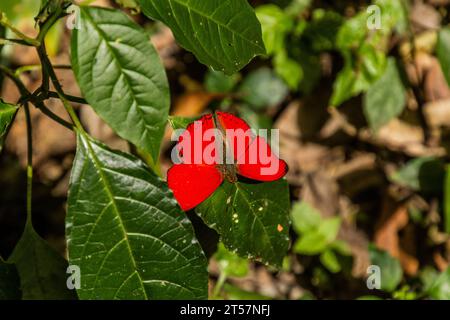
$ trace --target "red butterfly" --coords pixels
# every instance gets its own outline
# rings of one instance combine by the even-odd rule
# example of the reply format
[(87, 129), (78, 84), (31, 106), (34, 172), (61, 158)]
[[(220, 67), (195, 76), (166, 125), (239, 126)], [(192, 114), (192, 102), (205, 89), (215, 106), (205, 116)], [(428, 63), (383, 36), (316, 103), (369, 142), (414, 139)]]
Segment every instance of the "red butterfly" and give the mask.
[(235, 184), (238, 175), (258, 181), (274, 181), (283, 177), (288, 170), (286, 163), (275, 155), (264, 138), (254, 134), (247, 123), (243, 120), (229, 113), (217, 112), (213, 114), (208, 114), (188, 125), (186, 129), (180, 136), (175, 150), (182, 159), (181, 163), (173, 165), (169, 170), (167, 175), (168, 185), (183, 210), (187, 211), (195, 207), (208, 198), (221, 184), (225, 180)]

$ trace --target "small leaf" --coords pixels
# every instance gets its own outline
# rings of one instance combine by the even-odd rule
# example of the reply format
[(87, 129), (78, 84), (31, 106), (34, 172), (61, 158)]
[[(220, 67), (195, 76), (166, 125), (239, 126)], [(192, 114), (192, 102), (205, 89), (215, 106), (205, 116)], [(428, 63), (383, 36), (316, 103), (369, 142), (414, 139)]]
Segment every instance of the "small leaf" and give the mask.
[(22, 294), (22, 299), (40, 299), (53, 300), (76, 299), (76, 294), (74, 290), (68, 290), (66, 282), (69, 275), (66, 273), (68, 264), (66, 260), (51, 248), (36, 232), (28, 220), (23, 233), (8, 261), (16, 266), (20, 279)]
[(208, 70), (208, 71), (205, 77), (205, 86), (208, 92), (217, 93), (226, 93), (231, 92), (240, 78), (240, 74), (234, 74), (229, 76), (220, 71)]
[(445, 174), (445, 169), (443, 163), (438, 159), (431, 157), (420, 157), (422, 158), (417, 158), (410, 161), (399, 170), (391, 175), (390, 179), (394, 182), (412, 189), (416, 191), (421, 191), (425, 193), (440, 194), (442, 191)]
[(249, 267), (248, 266), (248, 260), (240, 257), (226, 249), (223, 243), (219, 243), (217, 251), (214, 256), (214, 257), (217, 262), (219, 266), (220, 271), (227, 276), (238, 277), (243, 277), (247, 275)]
[(450, 267), (448, 267), (447, 270), (439, 274), (434, 280), (427, 291), (427, 293), (431, 298), (441, 300), (449, 300), (450, 298)]
[(440, 30), (438, 34), (438, 40), (436, 50), (437, 56), (439, 60), (442, 70), (450, 87), (450, 27), (445, 27)]
[(385, 291), (390, 292), (394, 291), (402, 279), (403, 275), (403, 271), (399, 261), (393, 257), (386, 251), (380, 250), (371, 245), (369, 249), (371, 264), (379, 266), (381, 271), (381, 289)]
[(3, 261), (0, 256), (0, 300), (19, 300), (21, 297), (20, 284), (20, 280), (18, 275), (17, 270), (14, 264), (7, 263)]
[(320, 260), (323, 265), (331, 272), (333, 273), (337, 273), (341, 271), (341, 266), (335, 253), (330, 249), (328, 249), (323, 252), (320, 256)]
[(233, 184), (225, 182), (218, 188), (214, 194), (196, 208), (196, 212), (208, 225), (219, 233), (221, 240), (228, 249), (243, 257), (252, 257), (265, 263), (280, 267), (289, 245), (289, 194), (286, 180), (279, 180), (274, 182), (251, 184), (239, 182)]
[(276, 72), (286, 83), (290, 89), (294, 90), (298, 89), (299, 85), (303, 78), (303, 70), (301, 64), (287, 56), (287, 52), (283, 51), (276, 54), (273, 60), (274, 68)]
[(261, 34), (261, 26), (252, 8), (246, 0), (216, 0), (200, 1), (178, 0), (139, 0), (144, 14), (153, 19), (161, 21), (171, 28), (177, 41), (185, 48), (194, 53), (198, 60), (216, 70), (231, 74), (241, 69), (256, 55), (264, 54), (265, 50)]
[(405, 92), (395, 60), (393, 58), (389, 58), (385, 72), (382, 77), (375, 82), (369, 89), (364, 98), (363, 110), (370, 127), (376, 131), (382, 126), (388, 123), (392, 119), (401, 114), (405, 106), (406, 101)]
[(174, 130), (181, 129), (186, 129), (187, 126), (191, 123), (198, 119), (198, 118), (185, 117), (175, 116), (169, 116), (169, 118), (168, 119), (171, 126)]
[(147, 37), (146, 32), (119, 10), (91, 7), (80, 7), (80, 29), (75, 29), (72, 36), (71, 53), (73, 69), (81, 90), (86, 99), (95, 111), (122, 137), (130, 141), (140, 148), (150, 153), (155, 163), (158, 158), (160, 145), (164, 132), (169, 110), (169, 89), (164, 69), (157, 53)]
[(10, 124), (15, 114), (18, 109), (18, 107), (14, 105), (6, 103), (1, 100), (0, 101), (0, 139), (5, 135)]
[(258, 6), (256, 10), (256, 14), (261, 24), (263, 40), (268, 54), (270, 55), (283, 49), (285, 45), (284, 42), (286, 34), (293, 28), (293, 22), (291, 18), (284, 13), (277, 5), (273, 4), (264, 5)]
[(256, 109), (265, 109), (279, 104), (284, 100), (288, 93), (288, 89), (285, 83), (273, 73), (273, 71), (268, 68), (261, 68), (255, 71), (254, 71), (247, 76), (242, 83), (238, 91), (243, 95), (243, 100)]
[(306, 202), (302, 201), (303, 202), (298, 202), (294, 204), (291, 213), (293, 227), (296, 232), (300, 234), (309, 232), (318, 228), (322, 220), (320, 213), (316, 209), (312, 207)]
[(294, 251), (301, 254), (312, 255), (318, 254), (324, 252), (331, 243), (336, 239), (341, 223), (341, 219), (338, 217), (331, 218), (322, 220), (319, 226), (315, 229), (309, 231), (301, 235), (300, 239), (296, 243), (294, 246)]
[(81, 287), (78, 291), (79, 299), (207, 299), (207, 265), (205, 257), (195, 237), (190, 221), (178, 206), (166, 184), (158, 178), (139, 160), (133, 156), (112, 150), (88, 137), (85, 133), (77, 133), (77, 152), (72, 171), (68, 203), (68, 213), (66, 222), (69, 257), (70, 263), (79, 266), (82, 271)]

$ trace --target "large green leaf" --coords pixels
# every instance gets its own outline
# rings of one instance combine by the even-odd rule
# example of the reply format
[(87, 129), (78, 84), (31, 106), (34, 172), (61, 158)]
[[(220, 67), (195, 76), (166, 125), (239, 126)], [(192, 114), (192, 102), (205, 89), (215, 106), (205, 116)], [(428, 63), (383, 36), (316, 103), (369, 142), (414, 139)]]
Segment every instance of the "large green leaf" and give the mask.
[(80, 266), (82, 276), (81, 287), (78, 291), (80, 299), (203, 299), (207, 297), (207, 262), (195, 236), (189, 220), (179, 208), (166, 184), (158, 178), (138, 159), (130, 155), (110, 150), (105, 146), (91, 139), (84, 133), (79, 133), (77, 151), (72, 172), (68, 202), (67, 233), (70, 264)]
[(80, 7), (80, 29), (73, 32), (71, 50), (73, 69), (82, 92), (89, 103), (100, 116), (122, 137), (130, 141), (140, 148), (150, 153), (154, 160), (158, 157), (161, 140), (163, 136), (169, 108), (169, 90), (166, 76), (159, 57), (144, 31), (124, 14), (120, 11), (102, 8), (88, 7)]
[(253, 258), (278, 267), (282, 265), (282, 260), (286, 253), (289, 243), (288, 233), (290, 224), (289, 217), (289, 194), (286, 180), (279, 180), (274, 182), (250, 184), (240, 182), (234, 183), (224, 182), (212, 196), (196, 208), (196, 212), (208, 225), (219, 233), (222, 241), (227, 248), (240, 256)]
[(195, 54), (199, 61), (219, 71), (231, 74), (239, 70), (249, 62), (256, 55), (265, 53), (260, 24), (253, 10), (246, 0), (209, 0), (205, 1), (195, 0), (138, 0), (144, 13), (151, 18), (161, 21), (170, 27), (178, 42), (185, 48)]
[(439, 31), (437, 47), (436, 49), (437, 53), (442, 69), (442, 70), (449, 85), (450, 85), (450, 27), (445, 27), (447, 28), (444, 28)]
[(56, 252), (39, 236), (33, 228), (30, 221), (28, 220), (21, 238), (15, 248), (8, 261), (16, 266), (20, 279), (22, 294), (22, 299), (46, 299), (51, 300), (72, 299), (76, 299), (76, 294), (74, 290), (69, 290), (66, 283), (69, 275), (66, 273), (68, 264), (67, 261)]
[(0, 300), (15, 300), (20, 299), (21, 295), (20, 288), (20, 282), (17, 271), (16, 267), (12, 264), (4, 262), (0, 256)]
[(385, 72), (369, 89), (364, 98), (363, 110), (366, 118), (370, 126), (373, 130), (377, 130), (392, 119), (401, 114), (405, 106), (406, 101), (405, 90), (395, 61), (393, 58), (389, 58)]
[(17, 106), (6, 103), (1, 100), (0, 101), (0, 140), (6, 132), (8, 127), (12, 120), (18, 108)]

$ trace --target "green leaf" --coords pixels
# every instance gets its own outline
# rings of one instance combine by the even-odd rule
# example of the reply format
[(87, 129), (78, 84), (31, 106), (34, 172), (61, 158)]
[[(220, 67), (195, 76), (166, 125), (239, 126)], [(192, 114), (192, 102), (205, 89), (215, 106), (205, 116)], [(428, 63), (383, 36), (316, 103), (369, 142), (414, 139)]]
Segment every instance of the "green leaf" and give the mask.
[(189, 220), (178, 206), (166, 184), (157, 177), (138, 159), (133, 156), (112, 150), (88, 137), (85, 133), (77, 133), (77, 151), (72, 171), (68, 203), (68, 213), (66, 225), (70, 263), (81, 267), (82, 273), (81, 288), (78, 292), (80, 299), (207, 299), (207, 280), (206, 259), (195, 237)]
[(303, 70), (301, 65), (296, 61), (287, 56), (287, 53), (284, 51), (277, 53), (274, 57), (273, 62), (275, 71), (286, 83), (290, 89), (294, 90), (298, 89), (299, 85), (303, 78)]
[(281, 79), (277, 77), (271, 69), (264, 67), (250, 73), (243, 81), (238, 91), (243, 95), (243, 100), (256, 109), (265, 109), (279, 104), (285, 99), (288, 93), (288, 89), (285, 83)]
[(283, 49), (285, 45), (284, 40), (286, 35), (293, 27), (293, 20), (280, 9), (277, 5), (271, 4), (264, 5), (258, 6), (256, 10), (256, 14), (261, 24), (263, 40), (268, 54), (270, 55)]
[(382, 126), (388, 123), (392, 119), (401, 114), (405, 106), (406, 100), (404, 87), (394, 58), (389, 58), (385, 72), (369, 89), (364, 98), (363, 111), (371, 129), (376, 131)]
[(385, 291), (390, 292), (394, 291), (402, 279), (403, 275), (403, 271), (401, 267), (400, 263), (397, 259), (393, 257), (387, 252), (383, 250), (378, 249), (370, 244), (369, 249), (370, 259), (372, 264), (380, 267), (381, 273), (381, 289)]
[(294, 251), (301, 254), (309, 255), (313, 255), (321, 253), (325, 251), (328, 247), (336, 238), (340, 228), (341, 222), (340, 217), (335, 217), (331, 218), (322, 220), (319, 226), (315, 229), (309, 231), (301, 235), (300, 239), (295, 243), (294, 247)]
[(207, 91), (215, 93), (226, 93), (231, 92), (239, 80), (241, 76), (238, 74), (234, 74), (230, 76), (227, 75), (222, 72), (218, 71), (211, 70), (209, 69), (205, 77), (205, 86)]
[(450, 266), (447, 270), (438, 275), (433, 282), (430, 287), (427, 291), (427, 293), (431, 298), (441, 300), (449, 300), (450, 298)]
[(320, 260), (323, 265), (331, 272), (333, 273), (337, 273), (341, 271), (341, 266), (335, 253), (330, 249), (326, 249), (320, 256)]
[(387, 62), (385, 54), (372, 46), (364, 43), (358, 50), (358, 58), (352, 57), (351, 53), (347, 51), (344, 52), (345, 62), (344, 68), (338, 74), (333, 87), (333, 94), (330, 102), (332, 106), (338, 106), (347, 100), (360, 94), (367, 91), (371, 87), (373, 83), (381, 77), (385, 71)]
[(226, 249), (223, 243), (219, 243), (217, 252), (215, 253), (214, 257), (218, 264), (221, 272), (227, 276), (238, 277), (243, 277), (247, 275), (249, 268), (248, 264), (248, 260), (240, 257)]
[(21, 297), (20, 284), (20, 280), (15, 265), (8, 263), (4, 262), (0, 256), (0, 300), (19, 300)]
[(436, 50), (437, 56), (439, 60), (442, 70), (449, 85), (450, 85), (450, 27), (445, 27), (440, 30), (438, 34), (438, 40)]
[(194, 53), (200, 62), (227, 74), (231, 74), (239, 70), (247, 64), (251, 59), (257, 55), (265, 53), (260, 24), (252, 8), (246, 0), (215, 0), (201, 1), (179, 0), (139, 0), (144, 14), (153, 19), (161, 21), (171, 28), (177, 41), (185, 48)]
[(416, 191), (421, 191), (427, 193), (440, 194), (442, 191), (445, 174), (445, 169), (443, 164), (440, 160), (433, 157), (422, 157), (411, 160), (399, 170), (391, 175), (390, 179), (394, 182), (412, 189)]
[(309, 232), (318, 228), (322, 221), (320, 213), (306, 202), (302, 201), (303, 202), (298, 202), (294, 204), (291, 213), (293, 227), (296, 232), (300, 234)]
[(136, 14), (140, 12), (140, 8), (136, 0), (115, 0), (116, 2), (117, 3), (124, 8), (127, 8), (131, 10), (133, 14)]
[(187, 117), (173, 116), (169, 116), (168, 120), (172, 128), (176, 130), (179, 129), (186, 129), (187, 126), (191, 123), (198, 119), (198, 117)]
[(66, 273), (68, 264), (67, 261), (56, 252), (39, 236), (33, 228), (30, 221), (27, 221), (24, 231), (8, 261), (16, 266), (20, 279), (22, 294), (22, 299), (42, 299), (51, 300), (76, 299), (76, 294), (74, 290), (68, 290), (66, 282), (69, 275)]
[(5, 135), (10, 124), (18, 108), (16, 105), (9, 104), (4, 102), (0, 99), (0, 139)]
[(221, 240), (228, 249), (243, 257), (254, 258), (268, 264), (280, 267), (289, 245), (289, 195), (287, 182), (283, 179), (273, 182), (250, 184), (240, 182), (234, 183), (225, 182), (218, 188), (214, 194), (196, 208), (196, 212), (208, 225), (219, 233)]
[(122, 137), (130, 141), (140, 148), (150, 153), (155, 163), (158, 158), (160, 145), (164, 132), (169, 110), (169, 90), (165, 72), (158, 55), (144, 31), (123, 13), (119, 10), (91, 7), (80, 7), (80, 29), (75, 29), (72, 36), (71, 53), (73, 69), (81, 90), (86, 99), (95, 111)]

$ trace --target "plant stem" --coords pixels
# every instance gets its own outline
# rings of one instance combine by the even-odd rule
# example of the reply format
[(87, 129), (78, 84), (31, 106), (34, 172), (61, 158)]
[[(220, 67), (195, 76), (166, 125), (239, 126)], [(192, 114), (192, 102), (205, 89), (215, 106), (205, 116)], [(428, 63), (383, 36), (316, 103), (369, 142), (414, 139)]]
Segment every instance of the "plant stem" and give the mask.
[[(69, 101), (81, 104), (87, 104), (87, 101), (83, 98), (70, 95), (66, 94), (64, 94), (65, 98)], [(57, 92), (49, 91), (48, 94), (49, 97), (55, 98), (59, 98), (59, 94)]]
[(4, 66), (0, 65), (0, 71), (4, 73), (7, 76), (14, 82), (18, 89), (22, 97), (19, 103), (31, 102), (34, 105), (39, 109), (45, 114), (55, 121), (66, 127), (71, 130), (73, 130), (73, 125), (58, 116), (46, 107), (42, 100), (34, 94), (31, 94), (17, 75), (13, 71), (8, 68)]
[(28, 102), (24, 103), (24, 108), (26, 117), (27, 135), (27, 223), (31, 223), (32, 199), (32, 179), (33, 175), (32, 158), (33, 160), (32, 152), (33, 148), (32, 137), (32, 130), (31, 117)]
[(0, 39), (0, 45), (12, 45), (17, 44), (27, 46), (32, 46), (27, 42), (21, 39), (2, 38), (1, 38)]
[(45, 50), (45, 46), (41, 46), (38, 52), (43, 66), (43, 70), (48, 74), (55, 88), (57, 93), (63, 104), (65, 108), (69, 114), (76, 127), (79, 131), (83, 133), (85, 132), (77, 115), (75, 111), (70, 103), (67, 98), (58, 79), (50, 61)]
[(0, 25), (2, 25), (6, 28), (8, 28), (15, 34), (30, 46), (39, 46), (41, 42), (37, 40), (29, 37), (24, 34), (13, 26), (8, 19), (5, 14), (0, 12)]
[(213, 298), (217, 298), (218, 297), (221, 290), (227, 278), (227, 276), (225, 272), (221, 272), (214, 288), (213, 293)]

